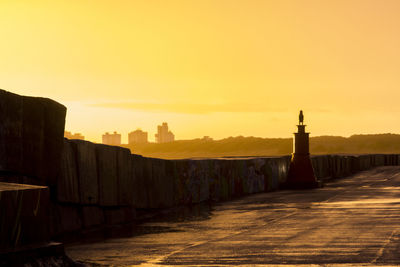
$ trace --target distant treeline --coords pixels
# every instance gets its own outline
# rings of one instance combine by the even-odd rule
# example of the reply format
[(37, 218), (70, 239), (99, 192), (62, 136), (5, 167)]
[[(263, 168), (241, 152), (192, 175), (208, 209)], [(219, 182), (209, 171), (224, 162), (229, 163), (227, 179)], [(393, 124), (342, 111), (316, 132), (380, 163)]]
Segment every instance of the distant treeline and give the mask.
[[(153, 157), (169, 159), (192, 158), (223, 157), (258, 156), (272, 156), (287, 155), (292, 153), (292, 138), (269, 138), (247, 137), (240, 136), (217, 140), (207, 140), (201, 139), (183, 140), (160, 144), (152, 143), (145, 144), (123, 145), (131, 149), (132, 153), (139, 154), (148, 157)], [(370, 135), (354, 135), (347, 138), (338, 136), (322, 136), (310, 138), (310, 150), (311, 154), (356, 154), (379, 153), (400, 153), (400, 135), (396, 134), (372, 134)]]

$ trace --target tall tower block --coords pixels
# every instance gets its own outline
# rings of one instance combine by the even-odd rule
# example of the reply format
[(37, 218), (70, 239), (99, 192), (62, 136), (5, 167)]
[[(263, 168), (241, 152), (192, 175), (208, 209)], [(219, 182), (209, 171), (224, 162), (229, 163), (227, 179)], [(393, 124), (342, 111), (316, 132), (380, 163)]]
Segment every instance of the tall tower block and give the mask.
[(322, 183), (316, 179), (312, 165), (309, 150), (309, 133), (305, 132), (306, 125), (303, 124), (303, 119), (304, 117), (302, 111), (300, 111), (299, 119), (298, 132), (294, 133), (293, 153), (292, 154), (287, 180), (283, 187), (293, 189), (304, 189), (321, 187)]

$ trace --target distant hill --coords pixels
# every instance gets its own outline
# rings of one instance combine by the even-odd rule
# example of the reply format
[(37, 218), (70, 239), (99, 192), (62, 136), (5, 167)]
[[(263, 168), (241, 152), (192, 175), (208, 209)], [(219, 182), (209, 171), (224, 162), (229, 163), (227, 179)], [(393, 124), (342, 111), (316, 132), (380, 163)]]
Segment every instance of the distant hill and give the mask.
[[(169, 159), (194, 158), (217, 157), (258, 156), (272, 156), (287, 155), (292, 153), (292, 138), (269, 138), (247, 137), (240, 136), (217, 140), (207, 140), (201, 139), (183, 140), (160, 144), (153, 143), (130, 145), (122, 145), (128, 148), (134, 153), (149, 157), (153, 157)], [(310, 137), (310, 150), (311, 154), (355, 154), (378, 153), (400, 153), (400, 135), (396, 134), (374, 134), (370, 135), (354, 135), (350, 137), (328, 136)]]

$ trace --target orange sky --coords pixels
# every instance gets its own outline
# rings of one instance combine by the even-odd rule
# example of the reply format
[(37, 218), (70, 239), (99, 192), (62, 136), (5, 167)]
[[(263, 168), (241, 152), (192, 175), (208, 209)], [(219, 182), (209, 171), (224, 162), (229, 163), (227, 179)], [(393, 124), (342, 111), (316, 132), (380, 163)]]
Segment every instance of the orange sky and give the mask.
[(208, 135), (217, 139), (231, 136), (290, 137), (295, 128), (299, 108), (303, 109), (312, 135), (349, 135), (357, 133), (400, 133), (400, 33), (400, 1), (381, 0), (289, 1), (216, 0), (208, 1), (166, 1), (102, 0), (34, 1), (0, 0), (0, 88), (21, 94), (50, 97), (68, 106), (66, 130), (83, 133), (89, 140), (100, 141), (102, 132), (115, 130), (123, 134), (123, 142), (127, 142), (127, 133), (138, 128), (148, 131), (150, 140), (154, 140), (155, 127), (164, 121), (168, 122), (177, 139), (189, 139)]

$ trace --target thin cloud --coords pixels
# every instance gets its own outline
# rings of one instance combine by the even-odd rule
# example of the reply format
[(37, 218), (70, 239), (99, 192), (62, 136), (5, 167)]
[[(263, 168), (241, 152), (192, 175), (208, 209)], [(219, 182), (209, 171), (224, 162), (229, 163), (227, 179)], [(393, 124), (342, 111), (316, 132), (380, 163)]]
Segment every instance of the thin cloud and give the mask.
[(125, 102), (104, 102), (102, 103), (94, 103), (89, 105), (93, 107), (109, 108), (126, 109), (143, 111), (156, 112), (185, 113), (183, 114), (198, 114), (219, 113), (223, 112), (236, 113), (247, 113), (251, 112), (253, 113), (270, 111), (279, 112), (286, 111), (283, 109), (277, 109), (265, 107), (265, 106), (260, 104), (236, 103), (212, 104), (205, 104), (173, 103), (147, 103)]

